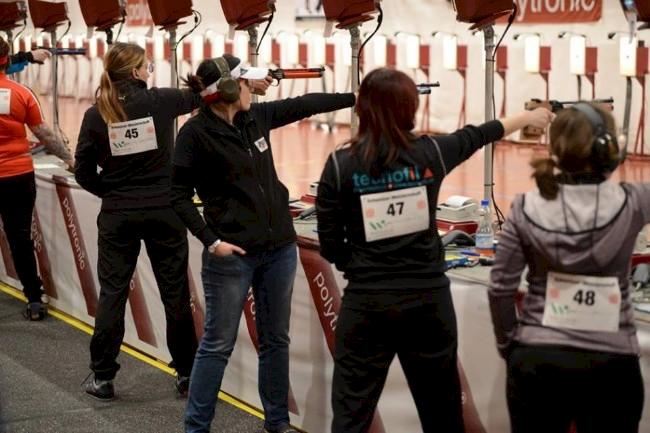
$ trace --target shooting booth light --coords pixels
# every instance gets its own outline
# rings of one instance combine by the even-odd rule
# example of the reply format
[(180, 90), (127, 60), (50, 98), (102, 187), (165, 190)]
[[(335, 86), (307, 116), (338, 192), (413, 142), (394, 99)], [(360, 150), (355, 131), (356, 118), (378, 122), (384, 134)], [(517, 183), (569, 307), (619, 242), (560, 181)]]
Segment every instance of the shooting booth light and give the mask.
[(88, 39), (88, 50), (89, 56), (92, 60), (93, 59), (97, 58), (98, 54), (98, 40), (97, 36), (94, 36)]
[(233, 55), (239, 58), (243, 63), (247, 63), (249, 60), (249, 52), (248, 43), (249, 39), (246, 33), (242, 32), (237, 32), (233, 39)]
[(135, 44), (145, 49), (146, 49), (146, 45), (147, 39), (145, 35), (133, 33), (129, 33), (128, 36), (128, 42), (131, 43)]
[(570, 73), (577, 75), (585, 75), (586, 71), (586, 37), (579, 35), (574, 35), (570, 37)]
[(197, 64), (204, 58), (204, 47), (205, 43), (203, 35), (196, 35), (192, 37), (190, 62)]
[(308, 64), (316, 66), (325, 65), (326, 61), (326, 42), (324, 37), (320, 33), (310, 30), (306, 30), (303, 35), (304, 40), (307, 44), (308, 48)]
[(458, 66), (458, 48), (457, 35), (445, 34), (443, 37), (443, 68), (447, 70), (457, 70)]
[(627, 34), (619, 38), (619, 62), (620, 74), (624, 76), (632, 77), (636, 76), (637, 68), (637, 60), (636, 56), (637, 52), (637, 37), (630, 38)]
[(295, 66), (299, 64), (299, 38), (298, 34), (282, 31), (276, 34), (275, 40), (280, 44), (280, 55), (281, 67)]
[[(261, 44), (259, 48), (259, 54), (258, 61), (260, 66), (266, 66), (272, 64), (272, 39), (270, 36), (266, 36), (261, 40)], [(258, 40), (258, 45), (260, 42)]]
[(415, 69), (420, 67), (420, 39), (419, 35), (407, 33), (399, 32), (396, 34), (397, 56), (397, 67), (400, 68)]
[(334, 42), (335, 48), (335, 63), (348, 67), (350, 67), (352, 62), (351, 55), (352, 57), (352, 52), (350, 44), (350, 40), (351, 40), (349, 32), (338, 31), (333, 33), (332, 38)]
[(373, 66), (373, 68), (384, 67), (387, 65), (387, 59), (388, 39), (386, 35), (381, 34), (377, 34), (371, 39), (372, 49), (367, 51), (367, 56), (368, 64)]
[(207, 30), (204, 34), (205, 40), (210, 42), (210, 53), (208, 53), (210, 58), (215, 58), (219, 57), (223, 55), (225, 51), (225, 35), (220, 33), (215, 32), (212, 30)]
[(540, 53), (541, 37), (538, 35), (524, 35), (524, 49), (525, 71), (531, 73), (540, 73)]
[(165, 59), (165, 47), (166, 37), (162, 34), (157, 34), (153, 37), (154, 45), (154, 51), (153, 60), (160, 61)]

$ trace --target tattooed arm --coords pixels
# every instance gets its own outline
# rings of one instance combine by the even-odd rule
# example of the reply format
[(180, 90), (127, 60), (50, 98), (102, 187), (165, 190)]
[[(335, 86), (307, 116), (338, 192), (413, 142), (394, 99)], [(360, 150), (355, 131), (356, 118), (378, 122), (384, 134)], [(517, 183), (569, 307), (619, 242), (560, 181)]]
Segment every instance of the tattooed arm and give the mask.
[(35, 136), (40, 140), (48, 151), (61, 159), (70, 167), (74, 167), (74, 161), (71, 153), (61, 136), (57, 134), (49, 127), (44, 122), (39, 125), (31, 127), (29, 128)]

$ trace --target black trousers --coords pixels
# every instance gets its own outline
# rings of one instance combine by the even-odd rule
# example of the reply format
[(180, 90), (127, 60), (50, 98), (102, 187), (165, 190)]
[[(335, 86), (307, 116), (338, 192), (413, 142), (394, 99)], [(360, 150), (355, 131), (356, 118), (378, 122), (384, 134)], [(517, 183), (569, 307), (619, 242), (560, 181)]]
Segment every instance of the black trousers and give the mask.
[(91, 367), (97, 379), (104, 380), (113, 379), (120, 367), (116, 360), (125, 333), (124, 323), (125, 309), (129, 294), (130, 282), (136, 266), (142, 240), (144, 241), (165, 310), (167, 330), (167, 342), (176, 370), (181, 375), (189, 377), (197, 347), (197, 343), (191, 311), (188, 278), (188, 246), (185, 227), (171, 208), (122, 211), (101, 211), (98, 217), (98, 277), (100, 284), (100, 295), (94, 332), (90, 345)]
[(333, 414), (332, 433), (368, 432), (392, 359), (397, 355), (403, 369), (417, 408), (424, 433), (442, 432), (449, 433), (464, 433), (462, 413), (461, 390), (457, 364), (457, 334), (456, 319), (449, 288), (445, 287), (433, 290), (416, 292), (406, 289), (402, 293), (370, 292), (358, 292), (346, 290), (336, 328), (336, 342), (332, 397)]
[(567, 433), (570, 423), (575, 421), (578, 433), (636, 433), (641, 418), (644, 396), (644, 386), (637, 356), (601, 353), (561, 347), (519, 346), (514, 348), (508, 358), (507, 397), (513, 433)]
[(23, 287), (23, 291), (29, 302), (40, 302), (42, 283), (38, 275), (31, 234), (31, 227), (36, 195), (35, 174), (31, 172), (26, 174), (4, 178), (0, 178), (0, 213), (9, 244), (18, 277)]

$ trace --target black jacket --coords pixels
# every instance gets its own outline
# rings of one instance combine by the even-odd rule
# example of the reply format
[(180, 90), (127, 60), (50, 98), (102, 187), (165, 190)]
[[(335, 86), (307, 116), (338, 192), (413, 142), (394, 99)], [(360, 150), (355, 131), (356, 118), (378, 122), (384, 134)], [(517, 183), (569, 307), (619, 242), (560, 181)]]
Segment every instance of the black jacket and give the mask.
[[(354, 106), (355, 98), (353, 94), (309, 94), (301, 97), (251, 105), (250, 111), (237, 113), (232, 126), (207, 108), (203, 108), (200, 113), (185, 124), (179, 133), (176, 144), (172, 185), (172, 204), (191, 232), (207, 247), (219, 239), (232, 243), (252, 252), (278, 247), (295, 240), (296, 236), (288, 208), (288, 190), (279, 180), (275, 169), (270, 141), (271, 130), (316, 114)], [(204, 204), (203, 219), (192, 201), (195, 190)]]
[[(199, 106), (201, 98), (189, 91), (167, 88), (157, 88), (147, 89), (146, 83), (140, 80), (129, 80), (115, 83), (123, 100), (123, 106), (129, 120), (153, 116), (158, 149), (130, 155), (116, 156), (111, 155), (107, 126), (95, 104), (86, 111), (81, 127), (75, 154), (75, 178), (84, 189), (102, 198), (102, 209), (134, 209), (169, 206), (172, 149), (173, 145), (173, 120), (180, 115), (188, 113)], [(98, 174), (98, 166), (101, 170)]]
[[(316, 204), (318, 217), (318, 231), (322, 256), (343, 271), (351, 287), (370, 289), (432, 288), (446, 285), (444, 252), (436, 226), (436, 209), (440, 187), (444, 177), (456, 166), (467, 159), (477, 150), (488, 143), (500, 139), (504, 134), (503, 126), (498, 120), (477, 127), (467, 126), (449, 135), (433, 137), (423, 136), (414, 141), (409, 151), (402, 151), (397, 161), (388, 168), (374, 174), (367, 170), (361, 159), (348, 148), (335, 151), (340, 175), (338, 184), (335, 163), (331, 154), (320, 179)], [(362, 195), (415, 187), (426, 186), (429, 214), (429, 230), (367, 242), (363, 222), (361, 199)]]

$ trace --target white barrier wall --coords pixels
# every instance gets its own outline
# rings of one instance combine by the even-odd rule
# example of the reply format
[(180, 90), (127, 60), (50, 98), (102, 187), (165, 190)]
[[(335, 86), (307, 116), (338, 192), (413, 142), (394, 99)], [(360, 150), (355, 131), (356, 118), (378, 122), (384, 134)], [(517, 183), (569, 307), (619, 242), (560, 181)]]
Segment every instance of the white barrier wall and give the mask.
[[(99, 199), (80, 189), (63, 170), (50, 167), (51, 156), (39, 161), (37, 176), (38, 190), (35, 217), (32, 231), (40, 272), (53, 306), (89, 324), (93, 325), (100, 285), (96, 279), (97, 244), (96, 219), (100, 205)], [(331, 420), (330, 404), (333, 337), (345, 281), (318, 253), (313, 224), (296, 224), (299, 236), (299, 262), (292, 303), (290, 362), (291, 395), (289, 403), (292, 423), (312, 433), (329, 432)], [(505, 363), (498, 357), (494, 342), (485, 287), (481, 284), (466, 282), (451, 274), (453, 295), (459, 330), (459, 354), (465, 398), (464, 410), (467, 433), (502, 433), (509, 430), (505, 400)], [(164, 362), (170, 361), (165, 341), (165, 316), (147, 256), (143, 247), (132, 285), (126, 315), (125, 342)], [(257, 407), (261, 407), (257, 389), (257, 357), (252, 335), (257, 335), (254, 326), (254, 306), (249, 298), (242, 316), (236, 347), (230, 360), (223, 383), (223, 390)], [(421, 432), (414, 404), (399, 363), (394, 361), (378, 409), (382, 423), (371, 432)], [(190, 235), (190, 287), (194, 308), (195, 323), (200, 331), (203, 321), (203, 294), (200, 276), (202, 245)], [(19, 288), (4, 232), (0, 230), (0, 279)], [(650, 392), (650, 323), (638, 322), (643, 364), (646, 380), (646, 393)], [(644, 416), (640, 431), (650, 431), (650, 401), (646, 399)], [(79, 371), (80, 378), (87, 373)], [(88, 357), (89, 352), (78, 354)]]

